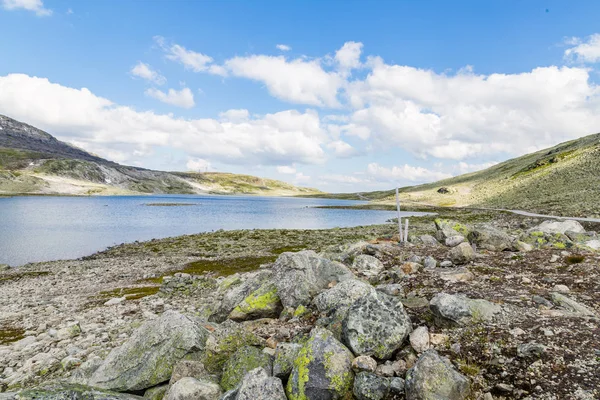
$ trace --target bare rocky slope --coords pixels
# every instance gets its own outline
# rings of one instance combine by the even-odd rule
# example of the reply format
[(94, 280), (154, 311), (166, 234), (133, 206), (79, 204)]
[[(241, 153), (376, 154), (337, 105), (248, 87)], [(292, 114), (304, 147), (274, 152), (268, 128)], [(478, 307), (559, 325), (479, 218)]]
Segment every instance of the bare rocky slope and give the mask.
[(298, 187), (280, 181), (245, 175), (222, 173), (189, 173), (156, 171), (117, 164), (60, 141), (49, 134), (31, 126), (0, 115), (0, 194), (50, 194), (99, 195), (149, 193), (191, 194), (204, 193), (227, 194), (295, 195), (319, 193), (314, 189)]

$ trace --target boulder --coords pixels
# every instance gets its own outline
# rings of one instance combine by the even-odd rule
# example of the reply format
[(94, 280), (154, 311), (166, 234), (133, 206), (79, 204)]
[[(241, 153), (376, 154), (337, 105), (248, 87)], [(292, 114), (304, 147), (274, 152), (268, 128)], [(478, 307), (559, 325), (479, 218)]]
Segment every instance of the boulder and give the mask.
[(552, 300), (555, 304), (572, 313), (584, 316), (595, 316), (596, 314), (593, 310), (582, 304), (560, 293), (554, 292), (550, 295)]
[(175, 364), (190, 353), (202, 352), (209, 332), (194, 320), (175, 311), (167, 311), (159, 319), (146, 322), (120, 347), (113, 349), (103, 363), (92, 375), (89, 383), (100, 388), (118, 391), (135, 391), (145, 389), (169, 380)]
[(429, 331), (427, 326), (420, 326), (411, 332), (409, 337), (409, 341), (412, 347), (417, 353), (421, 353), (425, 351), (429, 348), (430, 341), (429, 336)]
[(291, 373), (293, 368), (293, 364), (297, 357), (302, 347), (300, 344), (294, 343), (278, 343), (275, 351), (275, 355), (273, 363), (273, 376), (286, 380)]
[(436, 239), (441, 242), (445, 242), (446, 238), (453, 236), (460, 235), (466, 238), (470, 232), (470, 227), (453, 220), (443, 219), (438, 218), (434, 220), (434, 222), (437, 230), (436, 235)]
[(465, 241), (465, 237), (461, 235), (456, 235), (452, 236), (446, 237), (444, 244), (448, 247), (454, 247)]
[(533, 248), (567, 249), (573, 247), (573, 242), (565, 235), (559, 232), (555, 233), (547, 233), (540, 231), (531, 231), (531, 230), (519, 237), (519, 242), (529, 245)]
[(340, 282), (354, 277), (352, 273), (347, 267), (340, 263), (328, 260), (319, 256), (313, 251), (302, 251), (297, 253), (284, 253), (279, 256), (273, 267), (273, 279), (284, 307), (291, 307), (295, 308), (301, 305), (308, 305), (313, 297), (326, 288), (333, 282)]
[(395, 351), (400, 348), (411, 330), (411, 323), (400, 299), (376, 291), (374, 296), (366, 296), (355, 301), (351, 306), (342, 324), (342, 335), (344, 343), (357, 355), (367, 355), (374, 356), (380, 359), (389, 359)]
[(176, 382), (169, 390), (164, 400), (219, 400), (222, 394), (221, 388), (216, 384), (210, 381), (204, 380), (200, 380), (190, 377), (186, 377)]
[(351, 398), (354, 375), (351, 368), (353, 357), (352, 353), (341, 343), (335, 339), (332, 333), (322, 328), (314, 328), (309, 339), (304, 345), (294, 363), (294, 367), (286, 388), (287, 397), (291, 400), (303, 399), (314, 400), (328, 399), (335, 400)]
[(456, 371), (448, 359), (440, 357), (435, 350), (429, 350), (422, 354), (413, 367), (407, 372), (405, 386), (407, 400), (465, 400), (470, 393), (470, 383), (468, 379), (457, 371)]
[(566, 220), (562, 221), (556, 220), (546, 220), (539, 225), (531, 229), (527, 232), (541, 232), (545, 233), (552, 234), (558, 233), (563, 234), (568, 231), (575, 233), (584, 233), (585, 231), (584, 227), (577, 221), (573, 220)]
[(426, 256), (428, 257), (425, 257), (423, 264), (426, 269), (430, 269), (435, 268), (437, 267), (437, 263), (436, 259), (430, 256)]
[(225, 364), (223, 371), (221, 382), (221, 386), (225, 391), (230, 390), (238, 386), (247, 373), (257, 368), (264, 368), (270, 375), (272, 372), (273, 361), (271, 356), (265, 353), (256, 347), (250, 346), (244, 346), (237, 350), (229, 359)]
[(216, 379), (208, 373), (205, 368), (203, 363), (201, 361), (193, 360), (180, 360), (174, 367), (169, 383), (172, 385), (182, 378), (188, 377), (192, 377), (198, 379), (211, 380), (211, 381)]
[(372, 278), (376, 277), (384, 270), (384, 266), (382, 262), (378, 259), (370, 255), (362, 254), (355, 257), (351, 269), (357, 274), (364, 277), (368, 278)]
[(278, 317), (283, 308), (277, 291), (277, 287), (271, 282), (267, 282), (262, 284), (259, 288), (251, 293), (230, 312), (229, 318), (235, 321), (242, 321), (251, 319), (266, 318), (271, 318)]
[(463, 267), (459, 268), (441, 270), (439, 274), (441, 279), (445, 281), (454, 283), (459, 282), (465, 282), (473, 280), (475, 276), (469, 269)]
[(165, 384), (157, 386), (147, 389), (144, 393), (144, 400), (163, 400), (163, 398), (165, 398), (169, 388), (169, 384)]
[(365, 296), (374, 294), (375, 290), (372, 285), (356, 279), (351, 279), (339, 283), (332, 288), (321, 293), (315, 297), (313, 301), (319, 311), (323, 313), (328, 313), (343, 308), (347, 308), (356, 300)]
[(430, 246), (438, 246), (439, 244), (438, 240), (433, 236), (429, 235), (421, 235), (420, 238), (421, 242), (425, 245)]
[(510, 249), (512, 247), (513, 239), (506, 233), (488, 224), (480, 224), (475, 226), (473, 230), (469, 234), (468, 238), (471, 243), (476, 245), (478, 249), (483, 249), (491, 251), (502, 251)]
[(275, 377), (271, 377), (263, 368), (257, 368), (247, 373), (244, 377), (241, 385), (235, 398), (237, 400), (258, 400), (262, 399), (277, 400), (287, 400), (281, 379)]
[(225, 293), (218, 309), (215, 313), (210, 316), (210, 321), (223, 322), (233, 310), (243, 302), (252, 293), (259, 289), (264, 283), (270, 280), (272, 273), (271, 271), (262, 270), (260, 271), (252, 272), (239, 276), (233, 281), (226, 280), (223, 289)]
[(53, 383), (34, 388), (26, 389), (18, 393), (14, 398), (20, 400), (70, 400), (74, 399), (97, 400), (141, 400), (141, 397), (129, 394), (113, 392), (77, 384), (57, 383)]
[(361, 372), (356, 375), (353, 388), (353, 394), (357, 400), (381, 400), (387, 397), (390, 390), (390, 382), (389, 378), (382, 377), (370, 372)]
[(473, 249), (469, 243), (462, 243), (457, 246), (452, 248), (450, 252), (450, 258), (453, 263), (458, 265), (467, 263), (475, 259), (475, 253)]
[(443, 325), (448, 324), (457, 324), (461, 325), (480, 320), (491, 320), (502, 311), (501, 306), (482, 299), (470, 299), (462, 295), (454, 295), (443, 293), (439, 293), (434, 296), (430, 302), (430, 308), (437, 322)]
[(352, 367), (355, 372), (375, 372), (377, 368), (377, 364), (376, 360), (369, 356), (359, 356), (354, 359), (352, 363)]

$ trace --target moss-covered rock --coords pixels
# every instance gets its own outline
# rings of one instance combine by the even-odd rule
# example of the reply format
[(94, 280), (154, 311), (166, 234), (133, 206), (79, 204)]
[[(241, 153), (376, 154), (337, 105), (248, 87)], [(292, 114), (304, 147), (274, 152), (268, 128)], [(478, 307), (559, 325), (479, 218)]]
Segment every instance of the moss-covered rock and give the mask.
[(351, 399), (354, 376), (351, 367), (353, 355), (345, 346), (334, 338), (332, 333), (325, 329), (319, 328), (314, 328), (309, 339), (304, 345), (294, 363), (294, 367), (286, 388), (288, 399), (293, 400), (328, 399)]
[(295, 343), (278, 343), (276, 349), (273, 366), (273, 375), (284, 380), (288, 378), (291, 373), (296, 359), (299, 353), (302, 348), (302, 345)]
[(381, 400), (387, 397), (390, 390), (390, 381), (388, 378), (382, 377), (370, 372), (361, 372), (356, 375), (353, 390), (354, 395), (357, 400)]
[(58, 383), (41, 386), (37, 388), (27, 389), (20, 392), (14, 397), (18, 400), (70, 400), (74, 399), (97, 400), (141, 400), (143, 397), (135, 396), (130, 394), (113, 392), (82, 385), (61, 383)]
[(221, 381), (221, 387), (226, 391), (233, 389), (240, 384), (247, 373), (257, 368), (264, 368), (270, 375), (272, 371), (272, 367), (273, 361), (271, 356), (265, 353), (259, 348), (251, 346), (244, 346), (238, 350), (229, 358), (225, 364)]
[(270, 318), (277, 317), (283, 308), (275, 285), (269, 282), (267, 282), (249, 295), (233, 309), (229, 316), (230, 319), (237, 321), (241, 321), (260, 318)]
[(414, 366), (408, 372), (406, 376), (406, 400), (436, 400), (440, 399), (451, 400), (465, 400), (470, 393), (470, 383), (468, 379), (457, 371), (447, 359), (440, 357), (435, 350), (428, 350), (422, 354)]
[(278, 400), (287, 400), (282, 382), (279, 378), (270, 376), (263, 368), (258, 368), (249, 372), (244, 378), (236, 396), (236, 400), (257, 400), (261, 399)]

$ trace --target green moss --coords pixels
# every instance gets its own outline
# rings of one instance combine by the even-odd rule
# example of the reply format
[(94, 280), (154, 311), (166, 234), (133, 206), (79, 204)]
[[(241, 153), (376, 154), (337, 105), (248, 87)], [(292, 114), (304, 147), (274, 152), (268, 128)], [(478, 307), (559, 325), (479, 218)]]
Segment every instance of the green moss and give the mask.
[(256, 270), (263, 264), (274, 262), (276, 258), (275, 256), (250, 256), (246, 257), (223, 260), (201, 260), (186, 264), (185, 268), (175, 272), (187, 273), (193, 275), (200, 275), (209, 272), (214, 272), (222, 276), (226, 276), (241, 272), (247, 272)]
[(559, 242), (557, 242), (553, 244), (553, 247), (557, 249), (566, 249), (567, 247), (565, 243)]
[(243, 302), (234, 309), (234, 311), (247, 314), (258, 310), (262, 310), (273, 307), (281, 301), (277, 293), (277, 288), (274, 286), (264, 286), (255, 291), (245, 298)]
[(216, 337), (217, 342), (215, 347), (211, 347), (207, 348), (202, 356), (202, 360), (208, 372), (214, 374), (220, 374), (226, 361), (229, 359), (234, 352), (243, 346), (253, 346), (261, 344), (261, 340), (253, 333), (241, 328), (233, 329)]
[(48, 271), (28, 271), (26, 272), (22, 272), (7, 274), (0, 275), (0, 282), (7, 281), (17, 280), (26, 278), (30, 278), (49, 275), (51, 273)]
[(253, 369), (261, 367), (270, 370), (271, 359), (269, 355), (264, 353), (258, 348), (250, 346), (244, 346), (239, 349), (229, 358), (225, 364), (221, 381), (221, 387), (226, 391), (233, 389), (239, 385), (246, 374)]
[(566, 256), (565, 262), (570, 265), (575, 264), (581, 263), (585, 260), (585, 256), (579, 255), (572, 255), (567, 257)]
[(113, 290), (100, 292), (97, 297), (102, 300), (103, 299), (108, 299), (117, 297), (121, 297), (125, 296), (127, 300), (135, 300), (158, 293), (160, 287), (156, 286), (146, 286), (142, 287), (118, 288)]
[(300, 317), (304, 315), (309, 312), (307, 308), (303, 305), (299, 305), (294, 311), (293, 316), (296, 317)]
[(23, 339), (24, 337), (25, 330), (20, 328), (8, 327), (0, 329), (0, 345), (5, 345)]
[(300, 351), (297, 358), (294, 361), (294, 372), (292, 377), (290, 378), (286, 387), (286, 393), (289, 400), (306, 400), (308, 399), (305, 393), (305, 386), (309, 379), (309, 365), (314, 359), (311, 345), (315, 339), (311, 337), (304, 345)]
[(348, 371), (341, 373), (337, 372), (338, 366), (338, 362), (336, 362), (336, 355), (332, 351), (324, 354), (326, 376), (330, 381), (330, 387), (337, 393), (345, 395), (345, 398), (352, 399), (352, 391), (353, 377), (352, 373)]

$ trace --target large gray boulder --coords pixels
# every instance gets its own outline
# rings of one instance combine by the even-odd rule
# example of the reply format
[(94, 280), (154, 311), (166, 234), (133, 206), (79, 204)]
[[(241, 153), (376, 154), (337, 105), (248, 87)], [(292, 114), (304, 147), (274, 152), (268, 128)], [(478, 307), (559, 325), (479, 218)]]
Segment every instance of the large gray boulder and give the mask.
[(229, 359), (225, 364), (221, 381), (221, 386), (225, 391), (233, 389), (239, 385), (246, 374), (252, 370), (259, 368), (266, 369), (270, 375), (272, 372), (273, 361), (271, 356), (261, 351), (259, 348), (251, 346), (244, 346), (237, 350)]
[(430, 308), (437, 322), (443, 325), (450, 324), (456, 324), (463, 325), (475, 321), (485, 321), (493, 319), (502, 310), (500, 306), (483, 299), (470, 299), (462, 295), (453, 295), (445, 293), (439, 293), (434, 296), (430, 302)]
[(271, 377), (263, 368), (257, 368), (247, 373), (244, 377), (235, 399), (238, 400), (258, 400), (262, 399), (277, 400), (287, 400), (287, 399), (282, 382), (278, 377)]
[(356, 375), (354, 383), (353, 392), (354, 395), (357, 400), (381, 400), (386, 398), (390, 390), (390, 379), (375, 374), (370, 372), (361, 372)]
[(231, 312), (243, 302), (252, 293), (256, 291), (266, 282), (271, 278), (271, 271), (263, 270), (240, 275), (243, 279), (239, 283), (231, 285), (226, 291), (218, 309), (210, 318), (211, 321), (222, 322), (229, 316)]
[(513, 239), (506, 233), (488, 224), (479, 224), (470, 232), (468, 238), (471, 243), (476, 245), (478, 249), (485, 249), (491, 251), (502, 251), (510, 249), (513, 243)]
[(175, 311), (168, 311), (156, 320), (148, 321), (137, 330), (121, 347), (113, 349), (103, 363), (91, 376), (89, 385), (105, 389), (119, 391), (136, 391), (148, 388), (163, 382), (168, 381), (172, 373), (174, 365), (188, 354), (200, 352), (204, 349), (209, 332), (194, 320)]
[(340, 263), (328, 260), (319, 256), (313, 251), (302, 251), (297, 253), (284, 253), (279, 256), (273, 267), (273, 279), (284, 307), (291, 307), (295, 308), (301, 305), (307, 306), (313, 297), (328, 286), (331, 282), (340, 282), (354, 277), (352, 273), (347, 267)]
[(443, 219), (438, 218), (434, 220), (436, 228), (436, 239), (441, 242), (445, 242), (446, 239), (453, 236), (460, 235), (467, 237), (471, 230), (469, 226), (463, 224), (453, 220)]
[(295, 343), (286, 343), (282, 342), (277, 344), (273, 364), (273, 376), (286, 380), (291, 373), (293, 368), (293, 364), (302, 348), (302, 345)]
[(176, 382), (169, 390), (164, 400), (219, 400), (222, 394), (221, 387), (213, 382), (206, 380), (189, 377), (185, 377)]
[(354, 356), (344, 345), (335, 339), (332, 333), (325, 329), (319, 328), (314, 328), (309, 339), (304, 345), (294, 363), (294, 367), (286, 388), (286, 392), (289, 399), (323, 400), (327, 399), (334, 400), (351, 398), (354, 376), (351, 366)]
[(568, 231), (576, 233), (584, 233), (585, 229), (578, 221), (572, 220), (566, 220), (562, 221), (556, 220), (548, 220), (543, 222), (539, 225), (528, 230), (528, 232), (541, 232), (549, 234), (553, 234), (557, 233), (564, 234)]
[(395, 351), (399, 349), (411, 331), (411, 321), (399, 299), (378, 291), (373, 295), (365, 296), (355, 301), (351, 306), (342, 324), (343, 342), (357, 355), (367, 355), (374, 356), (380, 359), (389, 359)]
[(447, 359), (440, 357), (435, 350), (429, 350), (422, 354), (413, 367), (407, 372), (405, 386), (407, 400), (465, 400), (470, 393), (470, 383), (468, 379), (457, 371)]
[(242, 321), (263, 318), (271, 318), (278, 317), (283, 308), (275, 285), (270, 282), (265, 282), (256, 290), (251, 293), (233, 309), (229, 315), (229, 318), (236, 321)]
[(454, 264), (460, 265), (465, 264), (475, 259), (475, 253), (473, 249), (469, 243), (463, 242), (457, 246), (452, 248), (450, 252), (450, 258)]
[(96, 400), (141, 400), (141, 397), (129, 394), (113, 392), (77, 384), (57, 383), (53, 383), (34, 388), (26, 389), (11, 397), (18, 400), (71, 400), (75, 399)]
[(323, 313), (327, 313), (342, 308), (347, 308), (357, 300), (366, 296), (375, 294), (375, 288), (369, 284), (356, 279), (349, 279), (338, 284), (332, 288), (321, 293), (315, 297), (313, 301), (319, 311)]
[(351, 269), (360, 276), (363, 276), (369, 279), (375, 278), (384, 270), (384, 266), (382, 262), (378, 259), (370, 255), (362, 254), (355, 257)]

